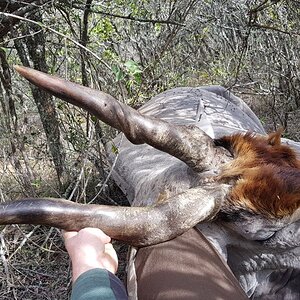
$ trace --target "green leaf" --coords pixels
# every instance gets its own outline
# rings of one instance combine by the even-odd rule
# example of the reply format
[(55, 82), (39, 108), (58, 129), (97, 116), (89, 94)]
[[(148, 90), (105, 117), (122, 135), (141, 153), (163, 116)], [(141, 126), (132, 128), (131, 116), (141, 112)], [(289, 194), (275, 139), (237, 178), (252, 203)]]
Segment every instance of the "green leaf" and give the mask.
[(134, 73), (134, 78), (137, 83), (140, 84), (142, 83), (142, 77), (140, 73), (136, 73), (135, 75)]
[(93, 27), (92, 32), (96, 34), (100, 40), (105, 41), (109, 40), (113, 35), (115, 32), (115, 30), (109, 18), (103, 18)]
[(98, 119), (96, 119), (98, 118), (93, 115), (91, 115), (91, 119), (93, 123), (96, 123)]
[(141, 74), (143, 72), (141, 68), (135, 61), (131, 60), (130, 60), (126, 62), (125, 61), (124, 65), (129, 73), (129, 74), (134, 76), (136, 74)]
[(36, 187), (34, 188), (39, 188), (40, 187), (42, 182), (41, 179), (35, 179), (35, 181), (34, 179), (32, 183), (31, 181), (31, 186)]
[(118, 147), (114, 144), (112, 142), (112, 144), (111, 148), (113, 153), (117, 155), (119, 152), (119, 151)]
[(113, 67), (112, 65), (112, 70), (115, 75), (115, 78), (116, 82), (117, 82), (123, 79), (124, 78), (124, 74), (122, 70), (121, 70), (119, 66), (114, 65)]
[(156, 33), (156, 35), (159, 35), (161, 31), (162, 26), (161, 25), (160, 23), (155, 23), (154, 28), (154, 29)]
[(0, 47), (0, 50), (5, 52), (6, 54), (8, 51), (8, 49), (3, 47)]

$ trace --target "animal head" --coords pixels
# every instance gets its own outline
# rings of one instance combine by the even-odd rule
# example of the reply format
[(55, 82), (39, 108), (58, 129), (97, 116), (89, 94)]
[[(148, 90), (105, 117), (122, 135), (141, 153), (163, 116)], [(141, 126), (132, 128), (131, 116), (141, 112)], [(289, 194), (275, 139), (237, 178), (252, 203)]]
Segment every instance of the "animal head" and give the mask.
[[(31, 199), (15, 201), (3, 204), (0, 208), (0, 224), (24, 223), (45, 224), (74, 231), (87, 226), (99, 227), (114, 238), (123, 240), (134, 245), (141, 246), (158, 243), (173, 238), (201, 222), (213, 219), (220, 211), (228, 216), (242, 210), (268, 218), (289, 218), (299, 207), (299, 184), (297, 180), (300, 164), (294, 151), (280, 142), (280, 131), (265, 137), (249, 133), (243, 134), (235, 134), (214, 140), (199, 128), (193, 125), (182, 125), (172, 124), (160, 119), (144, 115), (124, 104), (119, 102), (110, 95), (94, 90), (24, 67), (16, 67), (17, 71), (32, 83), (60, 98), (86, 110), (107, 124), (123, 132), (132, 144), (141, 144), (145, 143), (178, 159), (185, 163), (191, 171), (188, 176), (195, 178), (189, 188), (176, 194), (158, 199), (149, 207), (114, 207), (99, 205), (82, 205), (59, 199)], [(203, 178), (202, 174), (210, 174)]]
[(286, 145), (281, 144), (281, 137), (282, 129), (267, 136), (259, 136), (250, 133), (242, 134), (235, 134), (231, 136), (226, 136), (216, 140), (216, 145), (222, 145), (228, 149), (232, 154), (234, 159), (224, 167), (219, 177), (220, 181), (236, 180), (232, 188), (228, 197), (228, 209), (240, 207), (251, 212), (262, 215), (269, 218), (283, 218), (292, 215), (299, 208), (300, 202), (300, 162), (297, 158), (295, 151)]

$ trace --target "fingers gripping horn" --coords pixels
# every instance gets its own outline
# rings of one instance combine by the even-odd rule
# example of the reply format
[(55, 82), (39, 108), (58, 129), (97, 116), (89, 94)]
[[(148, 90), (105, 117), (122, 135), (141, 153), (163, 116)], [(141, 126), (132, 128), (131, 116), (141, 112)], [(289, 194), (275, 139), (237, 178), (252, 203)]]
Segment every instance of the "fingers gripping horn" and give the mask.
[(33, 224), (46, 225), (68, 230), (73, 230), (77, 231), (86, 227), (93, 227), (100, 228), (107, 234), (115, 239), (121, 240), (131, 245), (140, 247), (155, 244), (169, 240), (181, 234), (194, 226), (201, 221), (212, 219), (219, 210), (228, 191), (229, 187), (224, 184), (218, 184), (214, 183), (203, 187), (194, 188), (173, 197), (162, 203), (147, 207), (125, 207), (75, 203), (67, 200), (48, 198), (26, 199), (3, 203), (0, 204), (0, 224)]
[(88, 111), (107, 124), (123, 132), (130, 141), (135, 144), (141, 144), (146, 143), (181, 160), (196, 171), (201, 171), (204, 169), (209, 169), (214, 163), (214, 158), (218, 149), (214, 147), (214, 143), (212, 139), (200, 129), (195, 126), (188, 126), (171, 124), (162, 120), (148, 116), (143, 115), (125, 104), (119, 102), (111, 96), (103, 92), (92, 89), (29, 68), (20, 66), (15, 66), (16, 71), (32, 83), (37, 86), (47, 91), (55, 96), (84, 109)]

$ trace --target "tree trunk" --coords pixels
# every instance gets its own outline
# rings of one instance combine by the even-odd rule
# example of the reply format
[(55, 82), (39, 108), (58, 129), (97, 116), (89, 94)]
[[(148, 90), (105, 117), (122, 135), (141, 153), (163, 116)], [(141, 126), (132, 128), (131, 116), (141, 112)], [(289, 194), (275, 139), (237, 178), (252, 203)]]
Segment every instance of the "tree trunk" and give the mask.
[[(38, 110), (43, 126), (46, 135), (49, 148), (60, 184), (61, 184), (62, 177), (65, 167), (65, 154), (63, 146), (61, 142), (59, 123), (55, 105), (51, 96), (47, 93), (36, 87), (31, 84), (31, 89), (34, 100), (37, 106)], [(23, 65), (32, 67), (47, 73), (49, 69), (46, 62), (45, 45), (45, 39), (44, 32), (42, 31), (36, 34), (31, 33), (41, 30), (38, 26), (33, 24), (24, 23), (22, 31), (28, 37), (25, 39), (15, 40), (15, 46)], [(39, 13), (31, 17), (37, 21), (41, 21), (41, 17)]]
[[(9, 147), (9, 157), (12, 164), (16, 171), (16, 176), (21, 184), (24, 195), (28, 196), (30, 195), (34, 195), (34, 190), (31, 184), (34, 179), (33, 173), (28, 163), (27, 157), (24, 148), (24, 141), (19, 133), (18, 118), (15, 106), (15, 103), (12, 91), (12, 87), (11, 76), (9, 65), (7, 61), (6, 54), (4, 50), (0, 48), (0, 101), (2, 112), (2, 116), (0, 125), (2, 128), (3, 132), (5, 132), (3, 138), (6, 138), (7, 142), (7, 147)], [(23, 165), (19, 158), (20, 154), (23, 159)]]

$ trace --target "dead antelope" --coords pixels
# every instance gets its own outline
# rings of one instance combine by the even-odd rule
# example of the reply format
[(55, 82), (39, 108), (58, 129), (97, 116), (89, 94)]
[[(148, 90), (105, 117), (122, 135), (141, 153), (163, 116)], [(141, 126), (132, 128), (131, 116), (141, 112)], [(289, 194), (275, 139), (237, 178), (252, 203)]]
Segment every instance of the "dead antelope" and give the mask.
[[(118, 101), (109, 95), (80, 85), (27, 68), (18, 66), (14, 68), (30, 82), (56, 96), (88, 111), (102, 121), (124, 133), (127, 139), (116, 138), (120, 152), (113, 174), (116, 181), (132, 203), (133, 207), (116, 207), (100, 205), (83, 205), (60, 199), (26, 199), (0, 204), (0, 224), (24, 223), (48, 225), (68, 230), (77, 230), (89, 226), (100, 228), (113, 238), (122, 240), (131, 245), (139, 247), (155, 244), (174, 238), (196, 225), (230, 263), (237, 252), (244, 253), (244, 250), (228, 250), (230, 245), (244, 249), (260, 249), (268, 255), (272, 253), (279, 269), (298, 268), (299, 259), (285, 261), (276, 251), (277, 247), (292, 254), (291, 248), (299, 250), (299, 244), (300, 166), (296, 153), (300, 148), (295, 142), (292, 147), (281, 143), (281, 132), (266, 135), (258, 119), (246, 104), (220, 87), (180, 88), (168, 91), (157, 96), (137, 111)], [(244, 262), (244, 267), (239, 268), (231, 266), (246, 292), (251, 295), (258, 284), (253, 277), (263, 273), (268, 267), (253, 269), (250, 277), (248, 268), (254, 255), (245, 253), (238, 258), (236, 264)], [(114, 154), (110, 153), (110, 158), (114, 159)]]

